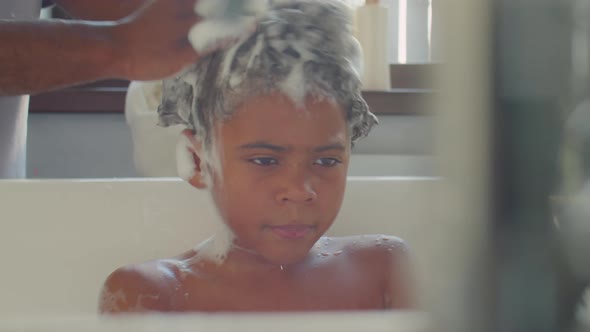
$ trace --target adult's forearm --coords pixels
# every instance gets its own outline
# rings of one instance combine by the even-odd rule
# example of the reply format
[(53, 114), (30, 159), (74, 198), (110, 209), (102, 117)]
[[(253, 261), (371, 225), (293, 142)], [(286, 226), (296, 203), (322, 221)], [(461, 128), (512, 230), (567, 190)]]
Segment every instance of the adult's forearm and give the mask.
[(34, 94), (40, 92), (107, 78), (116, 78), (124, 76), (124, 67), (119, 55), (116, 50), (114, 37), (115, 22), (105, 22), (97, 23), (55, 20), (43, 21), (0, 21), (0, 95)]

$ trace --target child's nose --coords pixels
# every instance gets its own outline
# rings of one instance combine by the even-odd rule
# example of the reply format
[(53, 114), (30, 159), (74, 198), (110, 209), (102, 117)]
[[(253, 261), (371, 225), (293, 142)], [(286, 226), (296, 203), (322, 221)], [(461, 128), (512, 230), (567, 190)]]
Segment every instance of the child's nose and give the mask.
[(296, 203), (311, 203), (317, 199), (317, 194), (313, 188), (311, 176), (310, 176), (303, 171), (298, 171), (297, 174), (291, 174), (291, 176), (285, 177), (282, 182), (282, 186), (277, 195), (277, 200), (281, 203), (289, 202)]

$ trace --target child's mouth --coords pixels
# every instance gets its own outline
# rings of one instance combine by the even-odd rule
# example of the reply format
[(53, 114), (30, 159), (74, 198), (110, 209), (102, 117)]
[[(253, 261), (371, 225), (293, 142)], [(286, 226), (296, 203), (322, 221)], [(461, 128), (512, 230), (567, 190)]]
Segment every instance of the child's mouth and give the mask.
[(277, 235), (283, 238), (288, 239), (299, 239), (304, 237), (313, 230), (314, 227), (310, 225), (292, 224), (287, 225), (275, 226), (269, 226), (270, 230)]

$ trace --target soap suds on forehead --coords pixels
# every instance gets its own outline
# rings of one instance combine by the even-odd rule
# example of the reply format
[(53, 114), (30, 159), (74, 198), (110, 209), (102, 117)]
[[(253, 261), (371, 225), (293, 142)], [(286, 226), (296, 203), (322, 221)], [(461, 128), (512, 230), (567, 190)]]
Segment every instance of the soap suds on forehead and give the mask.
[(250, 97), (280, 91), (300, 105), (307, 96), (326, 97), (337, 102), (343, 109), (350, 127), (352, 141), (365, 136), (377, 121), (362, 98), (360, 81), (361, 55), (359, 44), (352, 35), (351, 9), (339, 0), (285, 0), (271, 2), (269, 9), (258, 20), (257, 30), (228, 49), (220, 50), (202, 58), (199, 62), (176, 78), (165, 81), (163, 101), (159, 109), (161, 126), (182, 124), (195, 131), (196, 135), (208, 144), (212, 141), (212, 129), (215, 121), (228, 119), (240, 103)]

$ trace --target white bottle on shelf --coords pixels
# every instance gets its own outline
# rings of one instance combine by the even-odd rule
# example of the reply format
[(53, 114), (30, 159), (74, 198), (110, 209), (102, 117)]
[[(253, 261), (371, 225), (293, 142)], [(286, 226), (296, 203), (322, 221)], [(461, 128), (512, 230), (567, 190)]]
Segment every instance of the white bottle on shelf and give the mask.
[(379, 0), (366, 0), (365, 5), (361, 6), (356, 10), (355, 29), (355, 34), (361, 45), (363, 52), (363, 68), (361, 78), (363, 85), (363, 90), (389, 90), (391, 87), (391, 82), (388, 57), (390, 40), (389, 12), (388, 8), (380, 4)]

